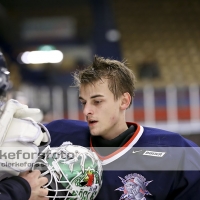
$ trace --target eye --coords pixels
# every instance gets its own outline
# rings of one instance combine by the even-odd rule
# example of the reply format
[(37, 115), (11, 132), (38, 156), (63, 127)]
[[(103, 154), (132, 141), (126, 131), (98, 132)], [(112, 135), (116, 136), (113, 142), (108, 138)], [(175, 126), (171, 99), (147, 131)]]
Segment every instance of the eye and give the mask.
[(94, 103), (97, 105), (101, 103), (103, 101), (99, 100), (95, 100)]
[(80, 102), (83, 107), (86, 103), (87, 102), (82, 101)]

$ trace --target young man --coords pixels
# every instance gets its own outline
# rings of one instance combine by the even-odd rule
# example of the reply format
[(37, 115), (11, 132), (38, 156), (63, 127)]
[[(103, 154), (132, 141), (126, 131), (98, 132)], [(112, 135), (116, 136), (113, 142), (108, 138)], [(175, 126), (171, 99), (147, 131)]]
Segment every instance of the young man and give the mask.
[(135, 78), (133, 73), (124, 63), (114, 60), (106, 59), (95, 56), (93, 63), (88, 67), (74, 74), (75, 85), (79, 88), (79, 97), (87, 123), (79, 121), (67, 120), (60, 120), (50, 123), (46, 126), (51, 134), (52, 140), (51, 146), (58, 146), (64, 141), (70, 141), (75, 145), (80, 145), (88, 147), (98, 155), (102, 162), (103, 168), (103, 186), (95, 200), (152, 200), (150, 199), (162, 200), (166, 199), (170, 200), (175, 199), (186, 200), (190, 199), (194, 200), (198, 200), (200, 195), (200, 154), (197, 145), (178, 134), (154, 128), (144, 127), (134, 122), (126, 122), (125, 117), (126, 111), (132, 102), (134, 96), (135, 82)]

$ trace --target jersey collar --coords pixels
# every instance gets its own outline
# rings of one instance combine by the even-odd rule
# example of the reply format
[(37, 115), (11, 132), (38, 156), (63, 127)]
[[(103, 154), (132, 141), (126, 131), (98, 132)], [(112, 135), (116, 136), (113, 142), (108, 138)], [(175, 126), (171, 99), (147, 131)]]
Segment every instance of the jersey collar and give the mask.
[(105, 165), (110, 163), (122, 156), (127, 152), (135, 145), (142, 135), (144, 130), (143, 127), (136, 123), (132, 123), (128, 122), (127, 123), (128, 126), (133, 125), (136, 127), (137, 127), (134, 133), (130, 139), (121, 147), (112, 153), (106, 156), (101, 156), (95, 149), (92, 144), (91, 137), (90, 140), (90, 149), (97, 154), (97, 155), (102, 162), (102, 165)]

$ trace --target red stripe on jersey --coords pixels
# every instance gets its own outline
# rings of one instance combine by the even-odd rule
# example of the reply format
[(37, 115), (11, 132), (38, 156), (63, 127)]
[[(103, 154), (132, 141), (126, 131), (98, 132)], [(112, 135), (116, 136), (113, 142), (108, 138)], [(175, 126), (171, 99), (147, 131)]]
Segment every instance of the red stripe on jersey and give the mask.
[(128, 126), (133, 125), (137, 127), (136, 131), (135, 132), (132, 136), (124, 145), (114, 152), (106, 156), (102, 156), (98, 154), (95, 150), (95, 149), (92, 145), (91, 137), (90, 140), (90, 147), (92, 151), (96, 153), (100, 160), (103, 161), (108, 159), (118, 154), (124, 150), (124, 148), (128, 147), (130, 144), (131, 143), (132, 143), (137, 136), (140, 131), (140, 125), (139, 125), (136, 123), (127, 122), (127, 124)]

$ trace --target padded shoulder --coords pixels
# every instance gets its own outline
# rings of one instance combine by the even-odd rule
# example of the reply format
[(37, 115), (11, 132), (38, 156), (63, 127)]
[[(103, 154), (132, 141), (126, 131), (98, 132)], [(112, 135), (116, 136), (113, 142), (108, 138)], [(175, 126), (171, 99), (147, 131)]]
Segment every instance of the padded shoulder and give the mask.
[(64, 119), (60, 120), (56, 120), (49, 123), (45, 125), (49, 132), (51, 136), (51, 142), (50, 146), (52, 147), (56, 147), (61, 145), (63, 142), (68, 141), (72, 142), (75, 145), (80, 145), (85, 147), (89, 147), (90, 137), (90, 133), (89, 128), (86, 122), (77, 120), (71, 120)]
[(185, 138), (181, 135), (177, 133), (172, 132), (160, 129), (148, 127), (144, 127), (144, 131), (142, 136), (140, 139), (139, 143), (143, 143), (143, 145), (145, 144), (148, 146), (158, 146), (175, 147), (197, 147), (197, 145), (193, 142)]

